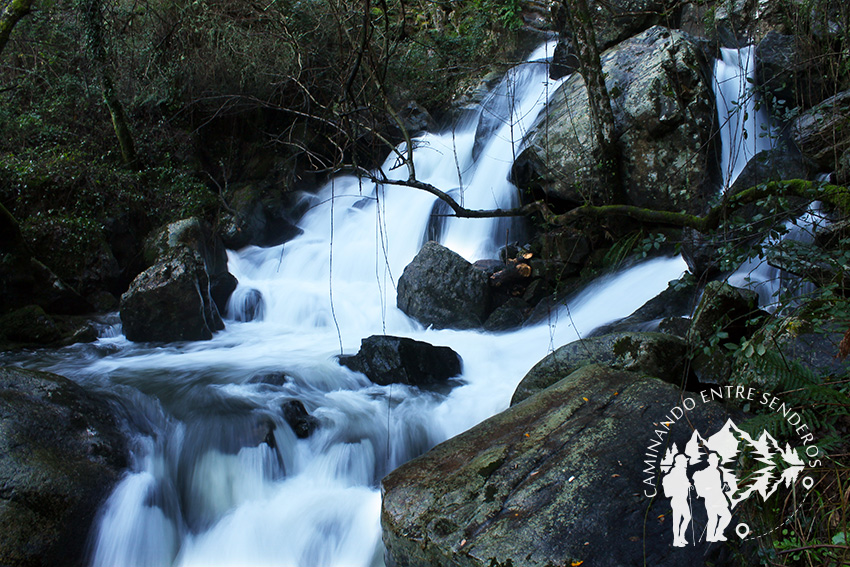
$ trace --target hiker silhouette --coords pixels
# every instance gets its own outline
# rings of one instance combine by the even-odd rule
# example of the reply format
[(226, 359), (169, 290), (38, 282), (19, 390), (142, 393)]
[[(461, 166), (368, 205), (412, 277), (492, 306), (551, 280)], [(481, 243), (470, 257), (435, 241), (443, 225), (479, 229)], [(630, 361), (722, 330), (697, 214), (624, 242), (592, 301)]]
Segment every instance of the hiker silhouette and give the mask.
[(732, 519), (731, 510), (731, 503), (727, 494), (731, 491), (729, 484), (725, 481), (723, 472), (719, 466), (719, 459), (717, 454), (712, 452), (708, 456), (708, 466), (692, 474), (693, 484), (698, 496), (703, 500), (707, 515), (706, 538), (707, 542), (726, 541), (724, 531)]
[(692, 515), (689, 499), (689, 494), (693, 486), (687, 474), (688, 458), (685, 454), (677, 454), (673, 466), (662, 479), (662, 486), (664, 493), (671, 501), (673, 520), (673, 532), (674, 538), (673, 545), (677, 547), (684, 547), (689, 544), (685, 536), (687, 528), (691, 521)]

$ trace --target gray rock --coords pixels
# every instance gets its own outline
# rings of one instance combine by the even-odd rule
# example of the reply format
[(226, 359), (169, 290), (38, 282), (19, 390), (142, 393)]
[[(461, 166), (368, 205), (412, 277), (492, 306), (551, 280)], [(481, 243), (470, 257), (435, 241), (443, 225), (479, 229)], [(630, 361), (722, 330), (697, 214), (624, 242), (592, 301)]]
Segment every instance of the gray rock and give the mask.
[(22, 566), (83, 565), (88, 533), (92, 525), (97, 511), (126, 465), (125, 447), (107, 403), (69, 380), (56, 375), (13, 368), (0, 368), (0, 505), (0, 564)]
[(174, 341), (211, 339), (213, 332), (224, 328), (217, 308), (210, 295), (210, 284), (203, 260), (198, 253), (184, 247), (179, 247), (137, 277), (121, 299), (120, 314), (125, 336), (132, 341)]
[[(682, 404), (680, 389), (653, 378), (597, 366), (586, 366), (547, 389), (451, 439), (387, 475), (382, 482), (382, 514), (383, 540), (392, 563), (406, 567), (461, 566), (468, 567), (519, 566), (530, 567), (578, 564), (608, 566), (652, 565), (662, 567), (704, 564), (707, 560), (719, 565), (716, 548), (700, 546), (673, 548), (670, 522), (658, 522), (659, 516), (669, 514), (669, 501), (661, 496), (652, 501), (645, 497), (647, 443), (656, 423), (662, 422), (671, 408)], [(709, 402), (685, 418), (701, 432), (716, 432), (729, 417), (720, 406)], [(670, 438), (681, 447), (693, 433), (690, 427), (674, 427)]]
[(397, 383), (428, 388), (443, 385), (449, 379), (460, 374), (462, 369), (461, 357), (449, 347), (435, 346), (408, 338), (380, 335), (374, 335), (362, 340), (360, 350), (356, 355), (339, 357), (339, 363), (351, 369), (364, 374), (373, 382), (382, 385)]
[(424, 325), (439, 328), (450, 328), (465, 329), (479, 327), (483, 324), (490, 312), (491, 302), (487, 275), (473, 266), (459, 255), (435, 242), (427, 242), (404, 271), (398, 281), (397, 292), (397, 306), (404, 312)]
[(293, 201), (292, 193), (285, 193), (252, 183), (233, 188), (229, 203), (233, 212), (223, 215), (221, 233), (224, 244), (230, 249), (237, 249), (250, 245), (267, 247), (278, 245), (293, 238), (302, 232), (295, 224), (297, 207)]
[(825, 171), (833, 171), (838, 169), (840, 156), (850, 149), (850, 90), (840, 93), (818, 104), (801, 115), (793, 121), (791, 131), (791, 138), (803, 154), (814, 161)]
[(536, 364), (526, 375), (517, 387), (510, 403), (514, 405), (547, 388), (573, 372), (591, 364), (603, 364), (617, 369), (638, 372), (678, 385), (684, 384), (687, 376), (688, 343), (677, 336), (659, 333), (612, 333), (570, 343), (559, 348)]
[[(707, 58), (701, 46), (682, 32), (656, 26), (619, 44), (602, 55), (602, 62), (612, 103), (623, 163), (626, 198), (631, 204), (659, 209), (700, 213), (706, 208), (708, 196), (714, 192), (711, 176), (711, 138), (714, 116)], [(519, 186), (541, 190), (551, 197), (574, 204), (610, 202), (614, 194), (602, 178), (592, 156), (597, 155), (596, 139), (591, 134), (590, 111), (583, 79), (576, 73), (561, 86), (530, 130), (527, 146), (515, 163), (513, 175)]]

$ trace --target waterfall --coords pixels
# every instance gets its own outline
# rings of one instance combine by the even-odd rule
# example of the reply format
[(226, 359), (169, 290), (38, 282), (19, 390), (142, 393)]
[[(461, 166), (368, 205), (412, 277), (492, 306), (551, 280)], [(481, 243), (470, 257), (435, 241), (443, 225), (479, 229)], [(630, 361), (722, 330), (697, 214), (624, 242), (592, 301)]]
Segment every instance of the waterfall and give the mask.
[[(540, 324), (507, 333), (425, 329), (395, 307), (395, 282), (427, 238), (432, 236), (470, 260), (491, 257), (519, 228), (502, 220), (444, 218), (436, 224), (431, 214), (441, 206), (433, 195), (410, 188), (376, 184), (351, 176), (337, 176), (314, 195), (305, 196), (309, 209), (299, 224), (303, 233), (290, 242), (271, 248), (250, 247), (228, 253), (229, 269), (240, 280), (229, 306), (226, 329), (209, 341), (162, 345), (129, 343), (120, 333), (40, 357), (38, 366), (108, 392), (121, 403), (132, 438), (132, 465), (102, 508), (93, 542), (92, 566), (244, 566), (248, 565), (327, 566), (382, 566), (379, 480), (392, 469), (507, 407), (515, 387), (529, 369), (549, 352), (631, 312), (663, 290), (687, 268), (680, 258), (658, 258), (596, 280)], [(416, 178), (448, 191), (468, 208), (510, 207), (517, 202), (517, 190), (507, 179), (524, 134), (559, 83), (548, 79), (545, 58), (554, 46), (547, 44), (511, 72), (477, 109), (449, 131), (425, 134), (415, 140)], [(335, 362), (336, 354), (356, 352), (361, 339), (373, 334), (396, 334), (451, 347), (463, 358), (463, 372), (449, 393), (431, 393), (403, 385), (379, 386)], [(299, 439), (283, 417), (281, 406), (298, 399), (319, 424), (308, 438)], [(380, 169), (390, 178), (407, 178), (392, 153)]]
[(729, 189), (750, 159), (760, 152), (772, 148), (775, 140), (775, 134), (771, 128), (768, 114), (755, 89), (755, 50), (753, 45), (739, 49), (721, 48), (721, 58), (715, 61), (714, 70), (714, 91), (720, 127), (722, 188), (724, 192)]

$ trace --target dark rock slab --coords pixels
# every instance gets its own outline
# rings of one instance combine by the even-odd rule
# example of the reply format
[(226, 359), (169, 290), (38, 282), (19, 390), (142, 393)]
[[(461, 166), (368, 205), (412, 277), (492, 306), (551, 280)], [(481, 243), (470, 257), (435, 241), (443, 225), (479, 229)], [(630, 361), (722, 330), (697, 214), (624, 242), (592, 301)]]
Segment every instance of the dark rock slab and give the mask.
[(362, 340), (360, 350), (356, 355), (339, 357), (339, 363), (353, 370), (362, 373), (375, 383), (382, 385), (398, 383), (428, 388), (443, 385), (449, 379), (460, 374), (462, 369), (461, 357), (449, 347), (435, 346), (408, 338), (380, 335), (374, 335)]
[(83, 566), (87, 537), (97, 511), (126, 465), (125, 446), (107, 403), (74, 383), (57, 375), (14, 368), (0, 368), (0, 534), (0, 564), (22, 566)]

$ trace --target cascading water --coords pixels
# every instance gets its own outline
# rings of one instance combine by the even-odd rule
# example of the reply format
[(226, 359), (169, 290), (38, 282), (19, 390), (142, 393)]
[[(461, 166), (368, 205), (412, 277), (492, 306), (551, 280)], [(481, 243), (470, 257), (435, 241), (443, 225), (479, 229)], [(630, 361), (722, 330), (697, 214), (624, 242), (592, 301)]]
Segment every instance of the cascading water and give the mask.
[[(283, 245), (266, 249), (251, 247), (229, 253), (229, 267), (240, 283), (231, 300), (227, 329), (206, 342), (161, 345), (133, 344), (118, 333), (92, 344), (70, 347), (28, 363), (110, 392), (123, 409), (132, 439), (132, 466), (104, 506), (93, 544), (92, 566), (226, 565), (361, 566), (381, 564), (379, 479), (391, 469), (506, 407), (515, 387), (530, 367), (555, 347), (573, 341), (597, 327), (627, 315), (660, 292), (686, 269), (682, 259), (656, 259), (601, 279), (552, 314), (548, 322), (503, 334), (425, 329), (395, 308), (394, 283), (429, 234), (468, 258), (492, 257), (514, 229), (503, 221), (447, 219), (437, 227), (430, 223), (438, 203), (431, 194), (404, 187), (378, 186), (354, 177), (340, 176), (309, 198), (312, 207), (299, 223), (304, 234)], [(482, 106), (495, 121), (475, 135), (482, 110), (447, 133), (425, 135), (415, 141), (416, 178), (453, 192), (468, 208), (511, 207), (518, 191), (506, 179), (520, 139), (556, 86), (540, 61), (553, 46), (547, 45), (511, 73)], [(335, 354), (356, 351), (361, 339), (373, 334), (402, 335), (453, 348), (463, 358), (463, 372), (450, 394), (429, 393), (407, 386), (378, 386), (335, 362)], [(300, 440), (282, 417), (282, 406), (298, 399), (320, 424), (311, 436)], [(387, 176), (406, 176), (406, 171), (394, 170), (395, 153), (382, 167)]]
[(720, 127), (721, 151), (721, 169), (724, 193), (732, 185), (749, 160), (761, 151), (773, 148), (775, 139), (765, 107), (760, 103), (758, 95), (754, 89), (756, 72), (755, 49), (751, 46), (738, 49), (721, 48), (721, 58), (715, 61), (714, 70), (714, 91)]

